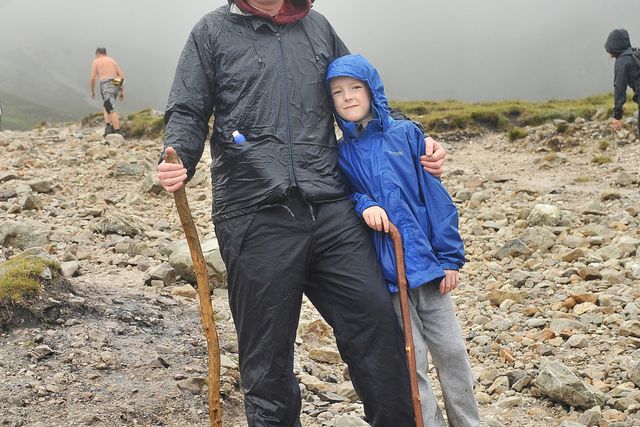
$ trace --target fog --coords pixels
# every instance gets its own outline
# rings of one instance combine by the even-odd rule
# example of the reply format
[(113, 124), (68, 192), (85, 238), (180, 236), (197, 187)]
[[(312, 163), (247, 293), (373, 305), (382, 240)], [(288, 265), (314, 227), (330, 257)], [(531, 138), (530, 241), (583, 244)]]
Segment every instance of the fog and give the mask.
[[(581, 97), (611, 91), (613, 63), (604, 50), (603, 45), (609, 30), (622, 27), (628, 29), (633, 42), (640, 39), (640, 2), (633, 0), (453, 0), (446, 1), (408, 0), (395, 2), (376, 0), (316, 0), (314, 8), (325, 15), (351, 50), (369, 58), (380, 71), (391, 99), (456, 99), (470, 101), (509, 99), (543, 100)], [(96, 46), (105, 46), (111, 55), (119, 61), (127, 76), (127, 99), (123, 106), (125, 112), (150, 107), (163, 110), (179, 54), (191, 28), (201, 16), (227, 2), (223, 0), (190, 0), (186, 3), (162, 0), (111, 0), (102, 4), (85, 0), (0, 0), (0, 96), (11, 94), (42, 105), (78, 112), (99, 108), (99, 103), (88, 98), (89, 70)]]

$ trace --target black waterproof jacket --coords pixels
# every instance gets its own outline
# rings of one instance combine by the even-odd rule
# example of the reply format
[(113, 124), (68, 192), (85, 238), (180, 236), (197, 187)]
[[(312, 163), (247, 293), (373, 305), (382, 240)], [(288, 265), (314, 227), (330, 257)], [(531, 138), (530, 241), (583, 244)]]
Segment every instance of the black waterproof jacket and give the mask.
[(627, 87), (631, 87), (634, 91), (636, 95), (633, 99), (637, 99), (638, 90), (640, 89), (640, 68), (636, 63), (632, 55), (634, 49), (631, 45), (628, 32), (623, 29), (616, 29), (610, 33), (605, 44), (605, 48), (607, 52), (616, 58), (614, 69), (614, 118), (618, 120), (622, 118), (623, 112), (623, 106), (626, 101), (626, 95)]
[[(298, 186), (307, 202), (331, 201), (348, 197), (348, 192), (339, 173), (337, 163), (337, 143), (334, 132), (333, 118), (324, 83), (325, 70), (331, 61), (349, 52), (327, 20), (313, 9), (302, 19), (292, 24), (278, 25), (258, 17), (233, 12), (229, 4), (205, 16), (193, 29), (180, 58), (165, 114), (165, 145), (174, 147), (191, 177), (202, 154), (212, 113), (215, 119), (211, 142), (213, 198), (212, 218), (217, 221), (248, 213), (283, 201), (290, 187)], [(237, 130), (245, 136), (246, 143), (235, 144), (231, 133)]]

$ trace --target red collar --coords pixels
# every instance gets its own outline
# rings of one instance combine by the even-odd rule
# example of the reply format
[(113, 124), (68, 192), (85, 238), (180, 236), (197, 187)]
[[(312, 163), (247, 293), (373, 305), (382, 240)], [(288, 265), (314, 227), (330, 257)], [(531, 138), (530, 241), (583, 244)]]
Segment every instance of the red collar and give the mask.
[(266, 19), (277, 24), (288, 24), (296, 22), (304, 18), (308, 13), (311, 7), (312, 1), (310, 0), (285, 0), (282, 8), (279, 14), (274, 17), (260, 11), (248, 4), (246, 0), (235, 0), (235, 3), (243, 12)]

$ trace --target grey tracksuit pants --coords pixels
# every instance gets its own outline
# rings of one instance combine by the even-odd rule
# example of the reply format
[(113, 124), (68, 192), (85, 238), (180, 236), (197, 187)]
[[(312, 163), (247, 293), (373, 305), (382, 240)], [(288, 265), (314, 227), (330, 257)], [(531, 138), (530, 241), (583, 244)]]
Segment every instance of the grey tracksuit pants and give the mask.
[[(409, 291), (410, 302), (409, 306), (410, 310), (418, 376), (419, 390), (422, 403), (422, 410), (425, 425), (431, 427), (445, 427), (446, 425), (434, 394), (428, 373), (429, 368), (428, 351), (435, 362), (436, 370), (440, 383), (449, 425), (455, 427), (479, 427), (480, 417), (473, 390), (473, 379), (461, 330), (456, 317), (453, 303), (449, 295), (440, 295), (438, 285), (432, 282), (418, 287)], [(401, 314), (398, 294), (393, 294), (393, 302), (396, 313), (401, 324)]]

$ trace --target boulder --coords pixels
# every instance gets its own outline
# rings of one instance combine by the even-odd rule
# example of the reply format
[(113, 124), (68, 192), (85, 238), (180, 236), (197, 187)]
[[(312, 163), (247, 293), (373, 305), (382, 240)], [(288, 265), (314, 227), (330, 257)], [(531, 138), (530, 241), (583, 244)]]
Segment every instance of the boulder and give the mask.
[(605, 397), (603, 393), (583, 381), (564, 365), (556, 360), (543, 365), (535, 381), (535, 385), (540, 391), (544, 395), (553, 400), (557, 401), (582, 409), (589, 409), (595, 406), (600, 406), (604, 404)]

